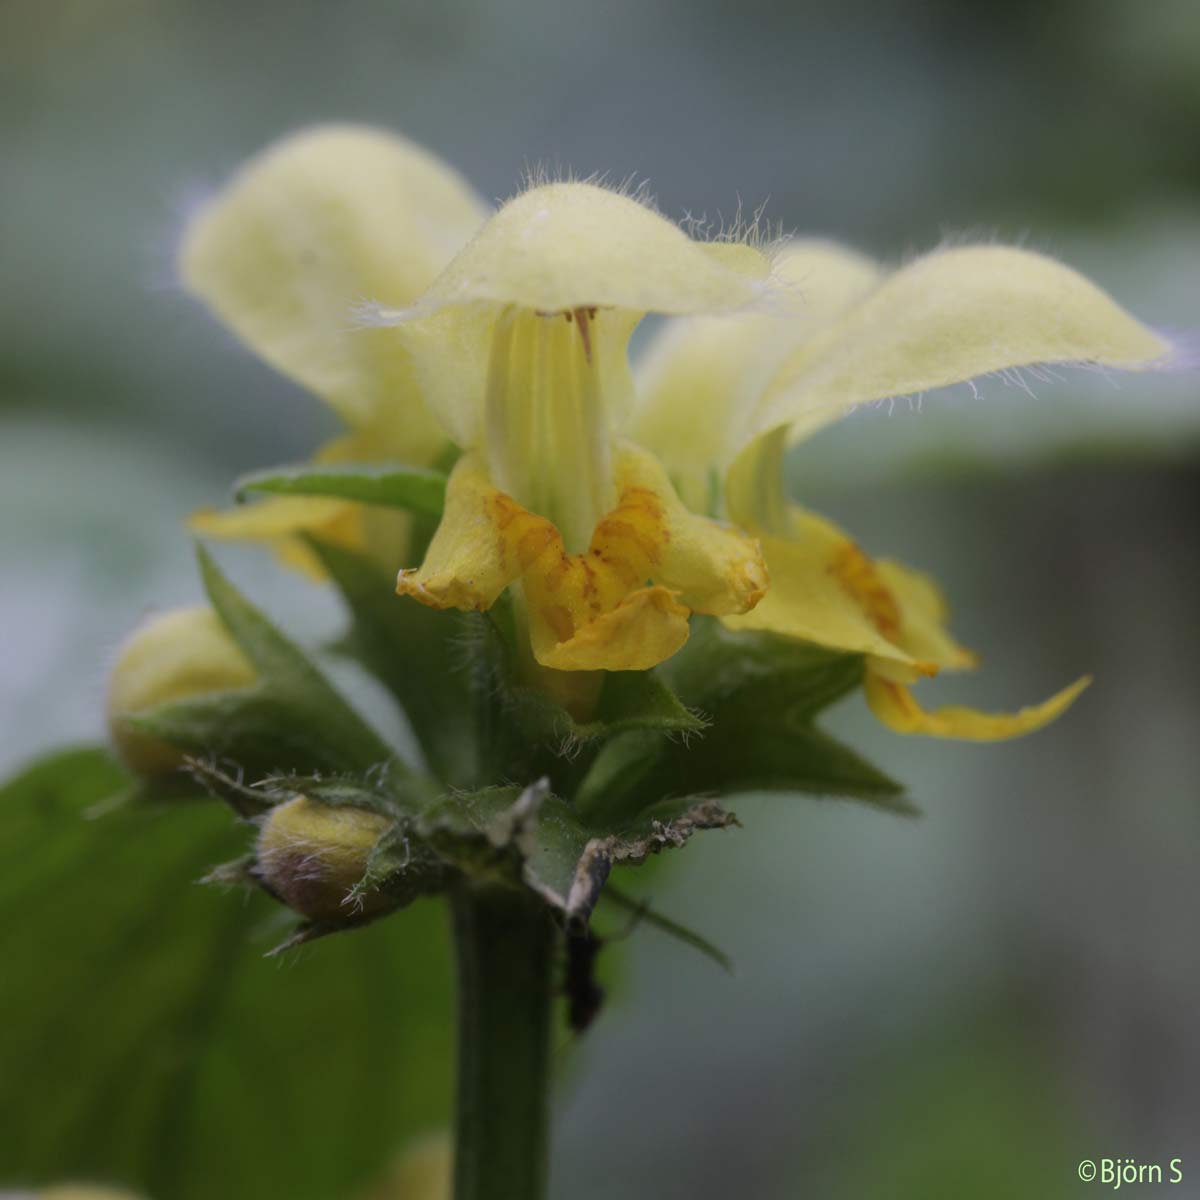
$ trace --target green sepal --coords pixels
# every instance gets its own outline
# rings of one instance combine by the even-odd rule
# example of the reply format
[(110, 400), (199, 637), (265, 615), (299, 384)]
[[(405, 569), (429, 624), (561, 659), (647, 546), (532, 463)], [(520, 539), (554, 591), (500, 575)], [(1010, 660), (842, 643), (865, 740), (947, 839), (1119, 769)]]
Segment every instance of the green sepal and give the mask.
[(421, 896), (443, 892), (450, 883), (451, 875), (443, 859), (418, 838), (409, 822), (399, 821), (379, 839), (371, 853), (363, 877), (350, 892), (349, 900), (354, 901), (373, 891), (383, 892), (395, 901), (396, 908), (405, 907)]
[(409, 511), (428, 517), (440, 517), (443, 510), (447, 480), (446, 473), (432, 469), (406, 466), (348, 465), (338, 463), (335, 467), (323, 467), (306, 464), (262, 470), (240, 477), (233, 486), (236, 502), (244, 502), (250, 493), (334, 498)]

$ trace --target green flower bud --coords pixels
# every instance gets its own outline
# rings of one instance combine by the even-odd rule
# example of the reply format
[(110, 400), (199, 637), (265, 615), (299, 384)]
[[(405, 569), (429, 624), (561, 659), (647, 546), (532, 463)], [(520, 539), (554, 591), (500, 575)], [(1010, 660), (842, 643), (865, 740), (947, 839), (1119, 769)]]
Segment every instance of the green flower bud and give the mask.
[(121, 649), (109, 681), (108, 718), (111, 737), (121, 760), (141, 775), (161, 775), (178, 768), (183, 754), (173, 746), (135, 727), (128, 719), (164, 703), (179, 701), (213, 692), (245, 688), (257, 682), (256, 673), (212, 609), (205, 605), (174, 610), (151, 618), (134, 631)]
[(257, 846), (257, 873), (268, 890), (297, 912), (312, 921), (327, 922), (348, 921), (379, 914), (395, 906), (395, 899), (381, 891), (368, 891), (358, 903), (346, 903), (350, 892), (364, 876), (372, 849), (393, 823), (388, 817), (361, 808), (324, 805), (301, 795), (272, 809), (263, 823)]

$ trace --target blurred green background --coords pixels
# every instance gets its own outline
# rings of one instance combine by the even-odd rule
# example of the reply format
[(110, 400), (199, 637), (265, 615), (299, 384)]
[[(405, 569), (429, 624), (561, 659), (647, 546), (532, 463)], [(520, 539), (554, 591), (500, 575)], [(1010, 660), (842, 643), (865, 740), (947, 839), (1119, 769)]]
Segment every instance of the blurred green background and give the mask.
[[(182, 0), (5, 0), (0, 7), (0, 514), (0, 765), (6, 772), (53, 743), (100, 733), (105, 671), (118, 641), (143, 612), (199, 595), (181, 519), (199, 504), (220, 502), (237, 472), (302, 458), (333, 426), (317, 403), (252, 359), (173, 285), (172, 246), (188, 212), (246, 156), (291, 128), (328, 117), (371, 121), (399, 129), (457, 164), (487, 196), (506, 197), (530, 163), (648, 178), (665, 213), (721, 215), (760, 204), (789, 230), (832, 235), (891, 260), (962, 234), (1018, 241), (1066, 257), (1150, 323), (1185, 334), (1200, 327), (1200, 7), (1194, 0), (790, 1), (521, 0), (512, 4)], [(626, 942), (620, 997), (583, 1043), (557, 1101), (554, 1196), (676, 1198), (1077, 1196), (1080, 1158), (1182, 1159), (1186, 1180), (1169, 1194), (1200, 1196), (1200, 956), (1194, 926), (1200, 895), (1200, 384), (1195, 373), (1110, 380), (1082, 372), (1026, 391), (995, 382), (858, 413), (796, 455), (794, 484), (805, 501), (845, 523), (869, 549), (927, 567), (948, 585), (963, 640), (984, 652), (985, 672), (944, 692), (996, 707), (1034, 701), (1086, 670), (1098, 681), (1066, 719), (1028, 741), (984, 748), (899, 739), (877, 728), (856, 701), (835, 713), (836, 729), (910, 787), (926, 816), (908, 823), (849, 806), (748, 798), (737, 807), (746, 829), (699, 840), (651, 887), (659, 908), (692, 922), (736, 958), (734, 979), (648, 929)], [(223, 555), (249, 590), (303, 629), (331, 620), (334, 608), (248, 550)], [(30, 965), (4, 966), (8, 989)]]

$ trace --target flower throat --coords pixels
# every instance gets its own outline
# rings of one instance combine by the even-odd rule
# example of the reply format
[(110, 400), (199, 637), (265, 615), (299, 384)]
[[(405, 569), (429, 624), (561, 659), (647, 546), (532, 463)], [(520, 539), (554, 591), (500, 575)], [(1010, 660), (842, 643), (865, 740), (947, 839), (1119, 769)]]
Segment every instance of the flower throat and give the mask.
[(557, 525), (569, 553), (586, 550), (596, 523), (613, 503), (609, 424), (604, 404), (596, 309), (578, 308), (564, 312), (546, 313), (514, 307), (508, 307), (497, 322), (490, 352), (485, 408), (488, 462), (493, 481), (524, 507)]

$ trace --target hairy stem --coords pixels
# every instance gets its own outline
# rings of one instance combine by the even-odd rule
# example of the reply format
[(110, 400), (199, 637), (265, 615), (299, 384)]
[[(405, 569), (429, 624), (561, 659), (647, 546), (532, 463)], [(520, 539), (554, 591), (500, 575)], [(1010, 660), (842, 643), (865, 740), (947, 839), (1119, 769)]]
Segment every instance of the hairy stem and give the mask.
[(551, 1008), (557, 932), (545, 908), (535, 897), (511, 889), (463, 884), (452, 898), (458, 969), (458, 1072), (455, 1138), (455, 1200), (541, 1200), (546, 1195)]

